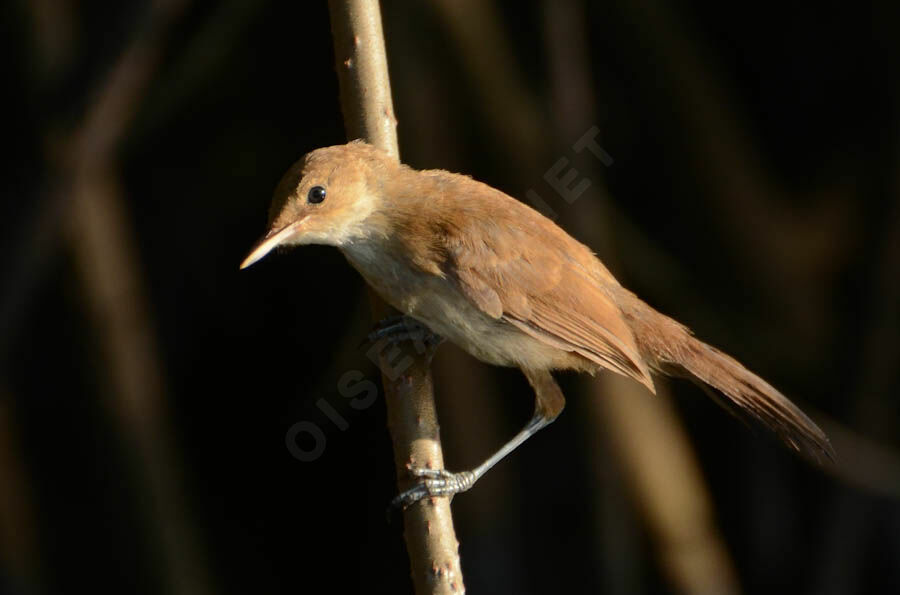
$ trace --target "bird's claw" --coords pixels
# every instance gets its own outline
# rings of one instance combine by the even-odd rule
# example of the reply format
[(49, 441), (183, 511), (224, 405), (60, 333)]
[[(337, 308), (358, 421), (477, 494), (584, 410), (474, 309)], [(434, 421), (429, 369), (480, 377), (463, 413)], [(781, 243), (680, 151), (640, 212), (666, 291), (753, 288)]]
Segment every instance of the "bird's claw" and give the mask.
[(473, 471), (452, 472), (442, 469), (411, 468), (410, 473), (418, 480), (414, 486), (401, 493), (392, 500), (391, 505), (392, 509), (400, 508), (405, 509), (423, 499), (433, 497), (451, 497), (456, 494), (466, 491), (471, 488), (477, 478)]
[(397, 315), (388, 317), (378, 322), (374, 328), (367, 337), (367, 342), (374, 343), (381, 339), (386, 339), (394, 344), (410, 340), (418, 353), (432, 352), (442, 343), (444, 339), (416, 320), (408, 316)]

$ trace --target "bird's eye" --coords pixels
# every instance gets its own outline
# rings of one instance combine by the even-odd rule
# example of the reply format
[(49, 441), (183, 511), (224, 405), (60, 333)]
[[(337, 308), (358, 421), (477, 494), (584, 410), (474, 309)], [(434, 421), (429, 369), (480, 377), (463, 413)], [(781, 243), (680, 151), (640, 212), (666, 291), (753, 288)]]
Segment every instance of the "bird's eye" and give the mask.
[(308, 202), (314, 204), (320, 203), (324, 200), (326, 195), (326, 191), (324, 187), (320, 186), (314, 186), (309, 190), (308, 195)]

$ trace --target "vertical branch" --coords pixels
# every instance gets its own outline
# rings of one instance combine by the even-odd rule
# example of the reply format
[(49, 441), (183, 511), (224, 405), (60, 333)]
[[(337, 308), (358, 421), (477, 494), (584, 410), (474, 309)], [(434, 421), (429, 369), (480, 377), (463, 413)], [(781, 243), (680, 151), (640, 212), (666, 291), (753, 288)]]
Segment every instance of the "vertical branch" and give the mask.
[(655, 397), (638, 384), (612, 374), (606, 374), (601, 382), (593, 382), (591, 388), (594, 397), (590, 409), (595, 424), (602, 428), (623, 471), (623, 475), (647, 526), (653, 534), (658, 560), (669, 582), (676, 592), (691, 594), (713, 593), (736, 594), (741, 592), (732, 560), (716, 524), (711, 498), (686, 432), (673, 406), (666, 384), (658, 383)]
[(163, 0), (153, 3), (142, 27), (99, 86), (79, 126), (73, 131), (60, 164), (62, 184), (56, 201), (66, 206), (66, 231), (85, 294), (87, 308), (98, 333), (111, 384), (109, 407), (136, 466), (139, 489), (147, 495), (143, 500), (145, 520), (163, 559), (167, 592), (179, 594), (201, 594), (213, 592), (202, 549), (188, 511), (178, 458), (172, 443), (166, 407), (166, 383), (141, 274), (141, 269), (127, 208), (117, 175), (116, 152), (161, 61), (166, 37), (187, 6), (187, 0)]
[(119, 184), (111, 169), (104, 169), (76, 182), (72, 187), (73, 208), (68, 234), (85, 293), (87, 305), (101, 343), (111, 386), (109, 408), (135, 465), (138, 487), (146, 496), (142, 501), (144, 520), (159, 550), (167, 591), (181, 595), (201, 595), (212, 592), (202, 549), (185, 501), (180, 462), (173, 445), (167, 412), (165, 380), (142, 281), (140, 275), (136, 248)]
[(342, 111), (349, 140), (361, 138), (400, 159), (396, 133), (396, 119), (394, 114), (380, 12), (377, 0), (331, 0), (329, 4), (339, 80)]
[[(602, 428), (647, 525), (653, 534), (661, 567), (676, 590), (683, 593), (739, 593), (740, 589), (733, 563), (716, 525), (709, 491), (685, 430), (674, 408), (665, 382), (656, 382), (656, 399), (642, 386), (613, 374), (602, 374), (589, 388), (594, 397), (589, 402), (593, 423)], [(593, 106), (597, 104), (590, 82), (589, 56), (583, 3), (573, 0), (544, 3), (547, 51), (556, 102), (555, 121), (562, 142), (570, 142), (595, 121)], [(593, 245), (603, 247), (601, 252), (607, 264), (614, 264), (616, 236), (610, 221), (604, 189), (599, 189), (597, 200), (588, 201), (578, 218), (571, 217), (572, 227)], [(573, 157), (576, 169), (599, 186), (602, 175), (593, 159), (582, 156)]]
[[(399, 158), (393, 109), (378, 0), (330, 0), (329, 4), (345, 125), (349, 140), (361, 138)], [(380, 354), (390, 431), (392, 436), (399, 489), (408, 488), (410, 466), (444, 468), (428, 356), (416, 353), (407, 346), (399, 358)], [(456, 537), (448, 498), (425, 499), (404, 511), (405, 535), (416, 593), (456, 593), (464, 590)], [(372, 293), (373, 316), (378, 320), (387, 312), (387, 307)]]
[[(633, 395), (642, 388), (607, 373), (591, 383), (592, 422), (604, 428), (635, 498), (639, 501), (645, 522), (656, 538), (660, 562), (673, 584), (687, 593), (708, 592), (734, 593), (739, 590), (730, 557), (714, 523), (706, 485), (679, 419), (661, 393), (659, 406), (644, 395)], [(551, 138), (554, 130), (562, 143), (571, 144), (595, 122), (592, 110), (596, 102), (590, 87), (585, 35), (576, 28), (584, 21), (573, 2), (544, 3), (550, 68), (555, 79), (552, 91), (557, 104), (550, 122), (542, 117), (523, 81), (503, 33), (500, 19), (485, 2), (440, 0), (433, 5), (458, 46), (466, 71), (477, 90), (488, 89), (478, 106), (485, 110), (485, 121), (503, 130), (522, 130), (522, 141), (512, 143), (508, 134), (497, 134), (517, 164), (534, 164), (535, 171), (547, 156), (541, 154), (540, 143), (525, 142), (531, 138)], [(592, 161), (575, 158), (575, 169), (594, 183), (595, 201), (586, 199), (578, 205), (579, 212), (561, 213), (563, 220), (594, 246), (599, 246), (607, 263), (613, 256), (611, 238), (616, 230), (610, 229), (609, 206), (603, 200), (602, 176)], [(670, 441), (654, 440), (651, 433), (621, 431), (634, 427), (658, 427)], [(671, 502), (690, 503), (682, 517), (674, 513)], [(678, 469), (681, 473), (662, 473), (662, 460), (669, 469)], [(516, 109), (504, 108), (508, 96)], [(485, 43), (492, 48), (484, 52)]]

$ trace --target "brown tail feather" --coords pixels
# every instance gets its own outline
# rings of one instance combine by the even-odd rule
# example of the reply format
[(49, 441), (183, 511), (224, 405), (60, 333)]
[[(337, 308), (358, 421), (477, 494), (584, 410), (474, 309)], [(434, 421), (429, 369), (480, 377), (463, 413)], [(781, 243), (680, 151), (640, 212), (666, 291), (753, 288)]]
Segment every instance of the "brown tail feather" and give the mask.
[(834, 460), (834, 452), (827, 437), (822, 430), (788, 399), (773, 387), (726, 354), (694, 338), (688, 328), (654, 310), (632, 294), (623, 292), (620, 303), (642, 353), (650, 365), (663, 373), (672, 374), (686, 373), (721, 392), (728, 400), (722, 403), (728, 410), (750, 416), (760, 421), (774, 431), (788, 446), (819, 461), (822, 455)]

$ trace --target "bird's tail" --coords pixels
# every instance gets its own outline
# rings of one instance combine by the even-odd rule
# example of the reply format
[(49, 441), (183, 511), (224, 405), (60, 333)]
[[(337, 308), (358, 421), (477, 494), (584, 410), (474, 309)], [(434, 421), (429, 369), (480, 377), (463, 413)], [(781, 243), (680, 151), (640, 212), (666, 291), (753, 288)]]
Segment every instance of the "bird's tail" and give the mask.
[(732, 413), (754, 418), (769, 427), (790, 447), (819, 461), (823, 456), (833, 460), (834, 452), (825, 433), (784, 395), (731, 357), (715, 348), (696, 339), (688, 328), (656, 311), (631, 293), (623, 291), (620, 304), (643, 356), (654, 369), (669, 375), (687, 375), (719, 391), (725, 398), (714, 399)]

